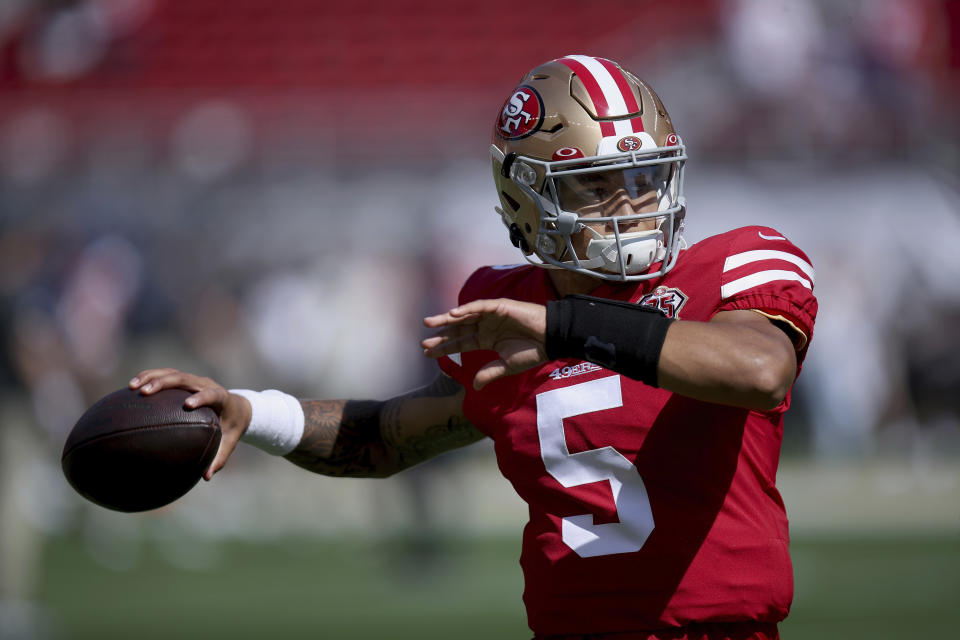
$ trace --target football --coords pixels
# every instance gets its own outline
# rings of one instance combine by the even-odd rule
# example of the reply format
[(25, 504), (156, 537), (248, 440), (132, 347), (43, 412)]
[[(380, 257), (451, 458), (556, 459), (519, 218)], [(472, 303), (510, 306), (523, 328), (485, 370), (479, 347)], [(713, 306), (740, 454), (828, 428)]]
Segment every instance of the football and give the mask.
[(121, 389), (106, 396), (94, 404), (80, 417), (67, 438), (61, 458), (62, 469), (70, 485), (85, 498), (106, 508), (126, 512), (145, 511), (167, 505), (187, 493), (197, 483), (217, 452), (221, 436), (219, 417), (208, 406), (187, 411), (183, 401), (192, 393), (179, 389), (167, 389), (148, 396), (129, 389)]

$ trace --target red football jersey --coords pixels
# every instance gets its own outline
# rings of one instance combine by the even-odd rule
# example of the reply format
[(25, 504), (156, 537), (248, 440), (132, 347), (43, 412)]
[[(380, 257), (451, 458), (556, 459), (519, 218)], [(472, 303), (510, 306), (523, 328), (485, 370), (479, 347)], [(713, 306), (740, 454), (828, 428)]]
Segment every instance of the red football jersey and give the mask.
[[(524, 531), (521, 563), (525, 578), (524, 598), (530, 626), (537, 634), (592, 633), (653, 629), (714, 621), (780, 621), (788, 614), (793, 589), (786, 513), (775, 483), (782, 434), (782, 418), (790, 397), (774, 410), (761, 412), (703, 402), (652, 387), (587, 362), (562, 359), (492, 383), (479, 392), (471, 386), (476, 370), (496, 356), (493, 351), (474, 351), (440, 359), (441, 368), (465, 386), (464, 413), (471, 422), (494, 440), (499, 469), (529, 506), (529, 522)], [(800, 366), (813, 330), (817, 304), (812, 292), (814, 275), (807, 256), (776, 231), (766, 227), (746, 227), (708, 238), (681, 252), (674, 268), (662, 279), (637, 283), (601, 283), (590, 295), (656, 306), (667, 315), (681, 320), (707, 321), (721, 310), (754, 309), (793, 327)], [(472, 274), (461, 291), (461, 304), (475, 299), (504, 297), (543, 304), (556, 296), (545, 270), (528, 265), (512, 267), (485, 267)]]

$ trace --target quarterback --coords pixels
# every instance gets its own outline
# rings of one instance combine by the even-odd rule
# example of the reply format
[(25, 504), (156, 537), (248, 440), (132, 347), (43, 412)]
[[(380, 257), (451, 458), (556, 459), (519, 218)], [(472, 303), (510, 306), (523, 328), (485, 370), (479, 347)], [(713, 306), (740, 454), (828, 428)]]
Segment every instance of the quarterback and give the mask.
[(457, 308), (423, 320), (435, 333), (421, 343), (426, 356), (437, 359), (440, 370), (433, 384), (384, 401), (299, 400), (279, 391), (227, 390), (212, 380), (166, 368), (137, 373), (129, 385), (147, 394), (173, 386), (192, 390), (187, 406), (212, 406), (222, 418), (223, 442), (206, 478), (222, 468), (239, 441), (246, 441), (312, 471), (334, 476), (387, 476), (450, 449), (491, 437), (500, 470), (530, 507), (521, 552), (528, 622), (537, 638), (774, 639), (791, 605), (793, 586), (786, 512), (775, 484), (784, 415), (812, 335), (817, 308), (810, 260), (779, 231), (765, 226), (741, 227), (687, 246), (682, 237), (686, 213), (683, 186), (686, 150), (659, 98), (648, 85), (609, 59), (572, 55), (537, 66), (508, 95), (495, 120), (490, 153), (502, 220), (526, 264), (480, 268), (464, 283)]

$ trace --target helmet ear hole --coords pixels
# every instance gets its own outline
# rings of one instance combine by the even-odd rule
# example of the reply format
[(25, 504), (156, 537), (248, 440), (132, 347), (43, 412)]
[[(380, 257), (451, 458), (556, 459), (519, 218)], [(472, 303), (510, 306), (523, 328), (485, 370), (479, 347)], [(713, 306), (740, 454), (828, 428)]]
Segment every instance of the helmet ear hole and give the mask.
[(530, 224), (529, 223), (525, 223), (525, 231), (528, 233), (532, 233), (532, 228)]
[(531, 253), (530, 247), (525, 237), (516, 223), (510, 225), (509, 230), (510, 239), (512, 244), (527, 254)]
[(520, 203), (505, 191), (500, 191), (503, 198), (514, 212), (519, 211), (520, 207)]
[(505, 156), (503, 161), (501, 165), (500, 172), (502, 177), (508, 179), (510, 178), (510, 171), (511, 167), (516, 160), (517, 156), (516, 152), (508, 152)]

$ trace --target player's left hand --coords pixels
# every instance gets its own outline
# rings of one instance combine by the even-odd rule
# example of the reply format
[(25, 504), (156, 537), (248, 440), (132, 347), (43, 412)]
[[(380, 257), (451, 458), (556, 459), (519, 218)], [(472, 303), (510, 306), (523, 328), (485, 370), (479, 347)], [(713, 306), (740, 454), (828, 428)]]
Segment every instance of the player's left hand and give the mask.
[(479, 390), (494, 380), (528, 369), (547, 361), (545, 349), (546, 306), (503, 298), (492, 300), (478, 300), (462, 305), (442, 314), (424, 318), (425, 326), (440, 330), (420, 343), (426, 356), (436, 358), (454, 353), (476, 350), (494, 350), (501, 357), (481, 367), (474, 379), (474, 387)]

